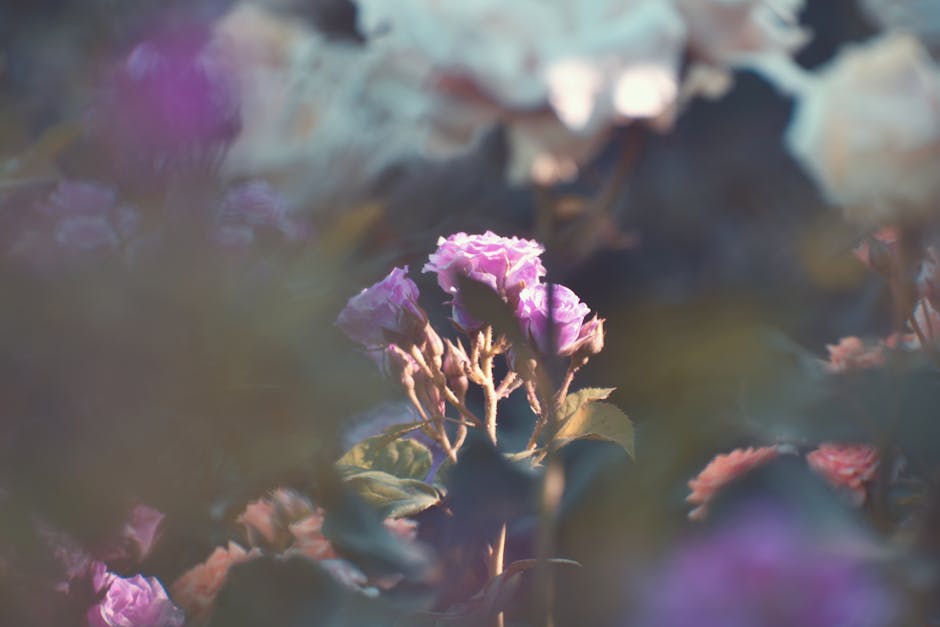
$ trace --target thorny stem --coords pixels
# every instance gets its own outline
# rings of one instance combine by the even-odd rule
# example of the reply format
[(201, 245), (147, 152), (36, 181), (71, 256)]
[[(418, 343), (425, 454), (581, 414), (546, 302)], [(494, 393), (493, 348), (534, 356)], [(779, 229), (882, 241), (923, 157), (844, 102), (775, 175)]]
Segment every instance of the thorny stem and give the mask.
[(493, 362), (494, 358), (492, 340), (492, 327), (487, 326), (483, 334), (483, 346), (481, 350), (480, 366), (483, 374), (481, 381), (484, 395), (485, 427), (487, 434), (494, 446), (497, 445), (497, 435), (496, 430), (497, 408), (499, 397), (493, 381)]
[(513, 392), (521, 386), (523, 382), (514, 371), (510, 371), (496, 388), (496, 392), (497, 396), (500, 400), (509, 396)]
[(573, 364), (570, 364), (562, 383), (554, 397), (555, 411), (558, 412), (565, 402), (570, 386), (574, 379), (575, 374), (581, 368)]

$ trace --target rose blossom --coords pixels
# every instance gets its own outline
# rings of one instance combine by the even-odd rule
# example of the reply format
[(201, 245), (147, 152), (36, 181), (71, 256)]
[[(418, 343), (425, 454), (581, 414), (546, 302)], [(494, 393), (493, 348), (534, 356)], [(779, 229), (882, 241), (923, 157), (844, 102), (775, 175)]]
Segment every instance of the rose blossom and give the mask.
[(807, 454), (806, 458), (810, 467), (822, 476), (834, 487), (847, 490), (853, 502), (860, 506), (866, 499), (866, 484), (874, 479), (880, 461), (878, 451), (868, 444), (843, 444), (823, 443), (815, 450)]
[(205, 562), (197, 565), (178, 578), (171, 587), (173, 597), (186, 611), (188, 616), (195, 621), (205, 621), (209, 617), (215, 598), (225, 583), (229, 569), (233, 566), (262, 555), (257, 548), (247, 552), (241, 546), (230, 541), (227, 548), (217, 547)]
[(407, 277), (408, 267), (394, 268), (385, 279), (362, 291), (350, 299), (338, 318), (336, 323), (348, 337), (370, 349), (382, 348), (392, 343), (410, 344), (421, 341), (428, 316), (418, 304), (419, 292), (415, 283)]
[(848, 219), (865, 226), (918, 221), (936, 212), (940, 192), (940, 72), (923, 47), (911, 36), (892, 34), (879, 37), (865, 44), (849, 46), (814, 79), (798, 100), (787, 138), (789, 150), (817, 180), (831, 201), (841, 206)]
[(774, 503), (759, 502), (748, 504), (706, 535), (681, 541), (659, 568), (646, 576), (635, 604), (641, 609), (630, 625), (665, 627), (760, 627), (781, 626), (818, 627), (885, 627), (896, 624), (894, 597), (875, 569), (866, 563), (865, 557), (870, 551), (869, 543), (851, 528), (839, 530), (838, 543), (801, 523), (792, 511)]
[(252, 545), (262, 542), (279, 548), (290, 541), (290, 525), (314, 513), (314, 507), (307, 498), (291, 489), (277, 488), (266, 497), (248, 504), (236, 520), (246, 528), (246, 532)]
[(824, 366), (827, 371), (833, 373), (839, 373), (854, 370), (872, 368), (884, 365), (885, 357), (882, 345), (868, 346), (858, 337), (851, 336), (840, 339), (838, 343), (826, 346), (829, 353), (829, 359)]
[(481, 323), (469, 316), (460, 303), (459, 292), (460, 277), (464, 277), (483, 283), (495, 291), (505, 300), (515, 306), (520, 292), (527, 286), (536, 285), (547, 272), (539, 259), (545, 248), (537, 242), (516, 237), (502, 237), (488, 230), (485, 234), (469, 235), (461, 231), (446, 238), (438, 238), (438, 249), (432, 253), (422, 271), (436, 273), (439, 285), (446, 292), (454, 296), (453, 318), (458, 324), (468, 330), (480, 327)]
[(736, 449), (726, 454), (717, 455), (696, 477), (687, 483), (692, 492), (685, 501), (698, 506), (689, 513), (689, 518), (693, 520), (701, 520), (706, 516), (708, 504), (723, 487), (754, 469), (776, 458), (779, 452), (777, 446), (769, 446), (757, 448)]
[(184, 623), (183, 612), (171, 602), (159, 581), (155, 577), (145, 578), (140, 575), (125, 579), (107, 571), (103, 563), (98, 562), (93, 568), (92, 581), (95, 591), (104, 594), (103, 598), (88, 611), (87, 617), (90, 627), (182, 627)]
[[(587, 305), (581, 302), (576, 294), (567, 287), (555, 283), (553, 291), (553, 338), (549, 334), (549, 298), (547, 285), (536, 285), (525, 289), (521, 292), (516, 310), (516, 316), (520, 321), (525, 332), (540, 352), (548, 355), (553, 339), (556, 352), (560, 355), (569, 355), (574, 352), (581, 337), (584, 318), (590, 311)], [(584, 333), (593, 334), (596, 323)]]

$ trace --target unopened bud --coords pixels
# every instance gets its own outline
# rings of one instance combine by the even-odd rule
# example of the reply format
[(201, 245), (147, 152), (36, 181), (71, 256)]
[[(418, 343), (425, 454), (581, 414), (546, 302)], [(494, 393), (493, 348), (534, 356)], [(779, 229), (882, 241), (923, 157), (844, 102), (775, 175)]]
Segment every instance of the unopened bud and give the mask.
[(413, 390), (415, 385), (414, 374), (418, 366), (412, 357), (406, 352), (395, 344), (390, 344), (385, 352), (387, 360), (387, 370), (389, 376), (398, 376), (403, 386), (406, 390)]
[(436, 331), (427, 323), (425, 326), (425, 345), (431, 356), (436, 359), (442, 357), (444, 354), (445, 349), (444, 342)]
[(605, 332), (604, 327), (605, 319), (599, 319), (595, 317), (587, 326), (593, 324), (593, 328), (591, 328), (589, 338), (582, 350), (587, 354), (592, 356), (598, 354), (603, 350), (605, 341)]
[(465, 357), (459, 354), (454, 346), (450, 345), (443, 362), (443, 371), (447, 379), (447, 385), (460, 399), (464, 399), (469, 387), (469, 382), (466, 373), (466, 367), (468, 363)]

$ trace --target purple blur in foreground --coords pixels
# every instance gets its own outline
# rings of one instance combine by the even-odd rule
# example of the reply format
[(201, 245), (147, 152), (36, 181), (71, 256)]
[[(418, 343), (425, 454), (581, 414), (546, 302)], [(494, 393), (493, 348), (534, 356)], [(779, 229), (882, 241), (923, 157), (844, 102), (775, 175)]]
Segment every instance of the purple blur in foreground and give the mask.
[(146, 578), (140, 575), (125, 579), (107, 571), (105, 565), (99, 562), (93, 568), (93, 583), (95, 591), (105, 594), (100, 602), (88, 610), (87, 619), (90, 627), (182, 627), (185, 621), (182, 610), (173, 604), (160, 582), (154, 577)]
[(785, 509), (769, 506), (756, 506), (746, 510), (706, 536), (691, 541), (679, 547), (644, 592), (639, 619), (626, 624), (642, 627), (884, 627), (893, 623), (894, 612), (890, 593), (860, 558), (845, 551), (837, 552), (809, 533)]
[(545, 249), (537, 242), (516, 237), (502, 237), (488, 230), (485, 234), (470, 235), (460, 232), (438, 240), (438, 248), (430, 257), (422, 272), (436, 272), (439, 286), (446, 292), (454, 296), (453, 318), (458, 325), (468, 330), (480, 327), (481, 323), (469, 316), (460, 304), (458, 290), (460, 277), (466, 277), (487, 285), (515, 308), (519, 294), (526, 286), (535, 286), (547, 272), (539, 258)]
[(111, 81), (106, 100), (96, 113), (98, 130), (104, 134), (116, 157), (123, 163), (130, 157), (140, 165), (159, 170), (180, 160), (191, 165), (193, 159), (202, 159), (217, 148), (227, 146), (240, 131), (238, 105), (228, 69), (223, 60), (207, 48), (208, 29), (199, 25), (171, 30), (165, 29), (134, 47), (124, 60)]
[(337, 324), (348, 337), (370, 349), (380, 348), (393, 343), (404, 345), (420, 343), (423, 339), (428, 316), (418, 304), (419, 291), (415, 283), (407, 277), (408, 267), (400, 268), (395, 268), (381, 281), (365, 289), (349, 300), (337, 319)]

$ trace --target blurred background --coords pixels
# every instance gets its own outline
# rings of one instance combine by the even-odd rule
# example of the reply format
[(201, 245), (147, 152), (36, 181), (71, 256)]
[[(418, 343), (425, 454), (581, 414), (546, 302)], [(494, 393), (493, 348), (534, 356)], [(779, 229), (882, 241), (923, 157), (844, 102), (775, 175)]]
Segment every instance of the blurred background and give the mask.
[[(4, 625), (63, 624), (70, 610), (49, 606), (36, 584), (57, 567), (32, 529), (37, 516), (92, 547), (119, 530), (128, 504), (144, 501), (166, 514), (162, 542), (140, 570), (169, 582), (239, 532), (233, 518), (246, 504), (279, 485), (317, 493), (319, 462), (340, 457), (344, 433), (380, 408), (401, 403), (401, 393), (333, 324), (347, 299), (397, 265), (408, 264), (436, 328), (448, 329), (443, 294), (421, 268), (439, 237), (460, 231), (527, 236), (545, 243), (549, 279), (565, 284), (606, 321), (606, 348), (578, 376), (578, 386), (617, 387), (611, 399), (631, 417), (636, 429), (636, 460), (614, 445), (582, 441), (563, 450), (567, 476), (556, 553), (583, 566), (558, 570), (555, 625), (627, 625), (656, 558), (690, 532), (686, 483), (718, 452), (810, 434), (777, 421), (788, 412), (794, 360), (826, 357), (826, 346), (847, 335), (884, 336), (893, 329), (887, 287), (851, 254), (864, 232), (843, 221), (787, 152), (782, 139), (793, 108), (792, 98), (755, 70), (735, 69), (725, 94), (690, 100), (669, 122), (616, 125), (594, 139), (574, 175), (544, 181), (517, 178), (519, 112), (467, 132), (479, 107), (446, 121), (447, 141), (473, 136), (442, 158), (401, 146), (437, 144), (439, 129), (427, 130), (425, 105), (394, 82), (421, 67), (420, 59), (401, 62), (370, 43), (349, 0), (268, 0), (242, 6), (226, 1), (5, 0), (0, 6), (0, 342), (1, 617)], [(847, 43), (868, 40), (878, 27), (854, 1), (808, 2), (798, 20), (813, 36), (795, 57), (806, 70), (824, 65)], [(478, 589), (484, 564), (448, 551), (455, 525), (441, 509), (419, 513), (419, 539), (440, 550), (450, 581), (421, 602), (442, 609)], [(773, 465), (756, 485), (833, 520), (851, 516), (825, 500), (823, 482), (794, 468), (785, 482)], [(477, 474), (491, 491), (473, 499), (520, 499), (532, 486), (501, 481), (491, 465), (472, 459), (457, 471)], [(534, 509), (519, 512), (507, 548), (514, 560), (533, 556)], [(526, 435), (532, 419), (521, 399), (499, 420), (508, 442)], [(449, 75), (448, 94), (491, 105), (478, 87)], [(529, 624), (525, 600), (507, 614), (509, 624)], [(693, 66), (692, 53), (678, 59), (683, 73)], [(373, 65), (357, 70), (364, 49)], [(404, 114), (386, 103), (407, 102)]]

